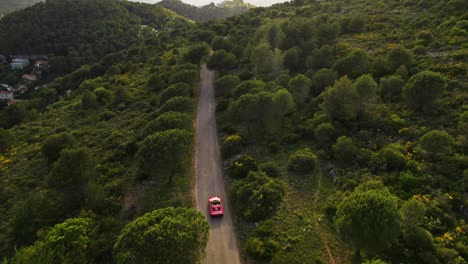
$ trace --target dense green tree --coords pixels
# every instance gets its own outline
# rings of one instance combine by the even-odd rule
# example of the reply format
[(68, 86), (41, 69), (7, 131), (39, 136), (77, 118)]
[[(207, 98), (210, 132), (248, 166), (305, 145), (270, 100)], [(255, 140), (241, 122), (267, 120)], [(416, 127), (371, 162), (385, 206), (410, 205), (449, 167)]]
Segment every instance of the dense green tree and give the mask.
[(341, 19), (341, 31), (344, 33), (358, 33), (362, 32), (366, 23), (366, 17), (362, 14), (355, 14), (351, 16), (346, 16)]
[(235, 183), (232, 187), (232, 197), (234, 205), (238, 208), (241, 216), (247, 220), (252, 221), (257, 221), (265, 219), (274, 212), (281, 202), (285, 193), (285, 184), (281, 180), (268, 177), (264, 172), (258, 171), (260, 172), (250, 172), (247, 177)]
[(381, 56), (376, 58), (375, 58), (371, 63), (369, 67), (370, 69), (370, 71), (375, 78), (385, 76), (391, 73), (390, 65), (389, 65), (387, 60), (386, 57)]
[(95, 90), (94, 91), (95, 96), (97, 101), (102, 104), (107, 104), (112, 102), (114, 94), (113, 93), (113, 92), (103, 87), (100, 87)]
[(446, 78), (439, 73), (434, 72), (430, 71), (423, 71), (410, 78), (406, 85), (403, 89), (403, 94), (407, 101), (410, 106), (416, 109), (426, 109), (432, 106), (436, 101), (436, 100), (442, 96), (447, 86)]
[(274, 255), (280, 248), (280, 243), (278, 242), (275, 230), (274, 222), (270, 220), (266, 220), (259, 223), (259, 224), (255, 229), (254, 234), (249, 238), (245, 244), (245, 249), (248, 255), (257, 260), (261, 261), (270, 260)]
[(273, 23), (269, 28), (267, 31), (266, 36), (268, 42), (271, 47), (275, 49), (277, 48), (281, 48), (282, 47), (285, 40), (286, 36), (281, 27), (279, 23)]
[(337, 73), (335, 71), (328, 69), (323, 68), (319, 70), (313, 74), (311, 79), (312, 83), (312, 88), (313, 86), (312, 93), (314, 96), (318, 95), (324, 91), (326, 87), (331, 86), (334, 84), (338, 77)]
[(370, 58), (366, 51), (361, 50), (357, 50), (352, 52), (346, 56), (336, 61), (332, 68), (337, 71), (340, 76), (347, 75), (351, 78), (356, 78), (368, 72), (370, 67)]
[(309, 97), (310, 93), (311, 84), (311, 80), (304, 75), (300, 74), (289, 80), (291, 81), (289, 81), (288, 85), (289, 89), (293, 95), (295, 102), (300, 105), (304, 104), (305, 100)]
[(142, 133), (143, 138), (158, 132), (172, 129), (176, 129), (191, 130), (192, 126), (192, 119), (191, 115), (185, 113), (175, 112), (169, 111), (171, 112), (166, 112), (158, 116), (158, 117), (147, 124)]
[(360, 108), (360, 96), (356, 88), (352, 83), (350, 79), (345, 76), (340, 79), (336, 81), (333, 87), (329, 87), (324, 93), (324, 98), (323, 107), (331, 118), (344, 121), (347, 121), (356, 119), (358, 112)]
[(231, 51), (233, 47), (233, 45), (231, 41), (228, 38), (220, 36), (215, 36), (217, 37), (214, 37), (211, 43), (211, 46), (213, 50), (220, 50)]
[(75, 138), (69, 133), (64, 132), (62, 133), (52, 135), (45, 139), (44, 143), (42, 144), (41, 151), (43, 155), (47, 158), (50, 163), (54, 162), (60, 157), (60, 153), (63, 149), (72, 148), (77, 146), (77, 142)]
[(23, 249), (17, 252), (13, 258), (12, 263), (19, 264), (27, 263), (36, 264), (41, 264), (45, 263), (56, 264), (66, 263), (75, 264), (87, 262), (88, 258), (89, 247), (91, 243), (91, 231), (92, 220), (89, 218), (70, 218), (63, 222), (54, 226), (47, 234), (44, 241), (40, 241), (34, 245)]
[(283, 59), (282, 52), (278, 49), (271, 50), (270, 46), (265, 43), (254, 48), (251, 54), (251, 62), (254, 69), (254, 73), (260, 75), (258, 76), (264, 77), (268, 79), (272, 79), (280, 74), (283, 68)]
[(96, 179), (97, 174), (94, 161), (89, 150), (85, 148), (78, 148), (74, 149), (65, 149), (61, 151), (59, 159), (55, 162), (52, 170), (46, 179), (47, 184), (53, 189), (56, 190), (63, 195), (65, 199), (65, 203), (68, 207), (68, 209), (75, 209), (86, 202), (85, 199), (89, 184)]
[(307, 69), (312, 70), (318, 70), (324, 68), (328, 68), (332, 66), (334, 61), (334, 52), (333, 47), (328, 45), (325, 45), (321, 47), (312, 51), (310, 55), (310, 56), (307, 57), (306, 62)]
[(85, 90), (83, 93), (81, 100), (81, 105), (82, 109), (86, 110), (95, 108), (97, 105), (97, 99), (95, 94), (88, 90)]
[(228, 96), (232, 93), (234, 88), (241, 83), (240, 78), (236, 75), (226, 75), (219, 78), (215, 81), (215, 84), (216, 96)]
[(406, 164), (406, 151), (403, 146), (402, 146), (398, 144), (390, 144), (385, 146), (379, 151), (378, 155), (380, 162), (386, 166), (386, 169), (391, 170), (401, 170), (405, 168)]
[(233, 120), (238, 121), (246, 127), (249, 133), (256, 129), (258, 129), (264, 133), (272, 133), (274, 121), (281, 119), (281, 117), (290, 112), (295, 108), (295, 105), (291, 95), (286, 89), (279, 89), (275, 93), (265, 92), (260, 92), (253, 94), (245, 94), (231, 104), (229, 110)]
[[(2, 112), (3, 117), (4, 121), (4, 128), (10, 128), (17, 125), (21, 124), (24, 121), (28, 119), (28, 114), (27, 103), (25, 102), (19, 102), (5, 108)], [(0, 124), (2, 124), (1, 120), (0, 119)]]
[(337, 139), (336, 143), (332, 146), (333, 156), (337, 161), (343, 164), (349, 164), (355, 162), (359, 150), (355, 145), (352, 139), (348, 137), (344, 136), (342, 136)]
[(322, 144), (327, 145), (335, 141), (336, 135), (336, 131), (335, 127), (331, 124), (327, 122), (319, 125), (314, 129), (314, 136), (318, 143)]
[(290, 70), (292, 72), (297, 72), (301, 69), (303, 64), (302, 62), (301, 53), (301, 49), (296, 46), (286, 51), (284, 55), (284, 64), (285, 68)]
[(174, 263), (199, 263), (203, 257), (208, 240), (209, 230), (209, 226), (204, 216), (199, 212), (193, 209), (187, 208), (174, 208), (170, 207), (157, 210), (147, 213), (125, 226), (117, 240), (114, 247), (114, 254), (116, 262), (120, 264), (129, 263), (153, 263), (157, 264)]
[(359, 186), (339, 204), (336, 216), (335, 223), (338, 233), (342, 239), (353, 246), (358, 252), (362, 249), (371, 254), (376, 253), (384, 249), (399, 235), (400, 229), (400, 223), (399, 214), (397, 206), (397, 198), (393, 195), (384, 187), (374, 188), (363, 186)]
[(389, 101), (393, 100), (401, 96), (402, 90), (405, 85), (405, 83), (403, 79), (399, 76), (389, 76), (381, 79), (380, 82), (379, 91), (381, 96), (384, 100)]
[(26, 199), (15, 204), (13, 208), (13, 215), (9, 221), (9, 225), (11, 228), (11, 235), (15, 246), (19, 248), (26, 245), (31, 245), (37, 238), (38, 231), (39, 229), (50, 225), (56, 222), (63, 214), (63, 209), (58, 203), (58, 201), (55, 197), (57, 194), (51, 191), (42, 190), (30, 194)]
[(223, 71), (230, 70), (236, 67), (237, 61), (236, 55), (234, 54), (221, 49), (214, 52), (210, 57), (207, 63), (207, 67), (211, 70), (216, 70)]
[(258, 167), (258, 163), (253, 157), (249, 156), (242, 156), (240, 157), (235, 159), (229, 164), (228, 169), (229, 176), (233, 178), (243, 178), (247, 177), (251, 170), (252, 171), (258, 171), (259, 165)]
[(266, 90), (266, 83), (260, 80), (246, 80), (248, 81), (244, 81), (237, 85), (233, 91), (232, 96), (233, 94), (234, 99), (238, 99), (241, 96), (245, 94), (254, 94)]
[(450, 154), (453, 150), (454, 138), (445, 131), (436, 130), (432, 130), (423, 135), (419, 140), (419, 144), (420, 144), (422, 149), (430, 154), (435, 157), (442, 157)]
[(416, 199), (413, 198), (403, 203), (402, 207), (400, 209), (401, 218), (403, 226), (406, 228), (410, 228), (414, 227), (419, 226), (423, 223), (425, 214), (427, 207), (420, 201)]
[(167, 87), (167, 79), (165, 78), (160, 74), (155, 74), (151, 75), (147, 83), (147, 86), (151, 91), (158, 92), (162, 90), (166, 87)]
[(190, 92), (191, 88), (188, 84), (184, 83), (176, 83), (163, 90), (160, 96), (160, 103), (163, 104), (169, 99), (177, 96), (186, 97), (190, 97)]
[(191, 152), (192, 134), (186, 130), (173, 129), (155, 133), (149, 136), (142, 142), (141, 146), (136, 155), (140, 169), (145, 173), (153, 177), (157, 171), (162, 169), (167, 170), (169, 182), (171, 182), (175, 174), (175, 170), (179, 167), (181, 162), (188, 157)]
[(14, 142), (14, 135), (12, 131), (6, 129), (0, 128), (0, 153), (1, 153), (7, 150)]
[(183, 69), (174, 74), (170, 76), (169, 81), (170, 85), (182, 82), (188, 84), (191, 88), (195, 85), (199, 78), (199, 72), (198, 70), (188, 69)]
[(122, 86), (117, 86), (114, 92), (113, 103), (115, 105), (124, 104), (128, 103), (130, 99), (130, 95), (128, 89)]
[(328, 44), (334, 44), (336, 41), (341, 32), (340, 31), (340, 25), (337, 23), (322, 23), (316, 27), (317, 41), (318, 39), (319, 44), (323, 45)]
[(172, 111), (177, 112), (191, 113), (194, 109), (194, 104), (192, 99), (188, 97), (176, 96), (167, 100), (161, 107), (158, 112), (161, 114)]
[(393, 71), (397, 70), (400, 66), (404, 65), (409, 68), (412, 65), (413, 61), (412, 55), (410, 51), (401, 46), (397, 46), (391, 50), (390, 51), (387, 55), (387, 59), (390, 66)]
[(193, 45), (191, 46), (190, 46), (187, 51), (184, 55), (185, 60), (189, 61), (191, 63), (196, 64), (200, 64), (201, 60), (206, 56), (210, 53), (209, 52), (210, 48), (208, 44), (204, 42)]
[(369, 73), (358, 78), (353, 84), (355, 88), (363, 101), (375, 95), (377, 90), (377, 84)]

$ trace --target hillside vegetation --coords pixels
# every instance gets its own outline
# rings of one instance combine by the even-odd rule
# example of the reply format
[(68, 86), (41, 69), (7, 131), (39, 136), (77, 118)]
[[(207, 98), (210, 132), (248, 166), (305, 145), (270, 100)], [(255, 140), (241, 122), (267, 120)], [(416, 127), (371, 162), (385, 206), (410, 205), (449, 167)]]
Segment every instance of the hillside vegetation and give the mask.
[(206, 21), (220, 19), (244, 13), (254, 6), (239, 0), (229, 1), (225, 1), (217, 5), (212, 4), (200, 7), (193, 6), (185, 3), (180, 0), (163, 0), (157, 4), (175, 12), (180, 15), (195, 21)]
[(244, 245), (244, 254), (258, 260), (267, 260), (274, 263), (346, 263), (359, 259), (376, 263), (465, 263), (468, 258), (466, 214), (467, 140), (466, 128), (467, 104), (467, 61), (466, 1), (297, 1), (268, 8), (253, 9), (242, 15), (203, 25), (204, 30), (216, 32), (211, 42), (214, 52), (207, 65), (219, 73), (216, 83), (218, 120), (221, 149), (228, 165), (227, 172), (234, 180), (231, 189), (240, 237)]
[(77, 1), (67, 0), (51, 0), (12, 14), (6, 15), (0, 22), (0, 51), (6, 55), (23, 54), (27, 55), (38, 54), (52, 55), (50, 59), (55, 72), (68, 73), (84, 64), (97, 62), (106, 54), (122, 50), (142, 40), (145, 35), (152, 34), (148, 27), (140, 27), (145, 25), (156, 30), (161, 30), (167, 27), (176, 27), (181, 23), (185, 23), (184, 19), (172, 12), (156, 5), (109, 0), (98, 1), (86, 0)]
[[(78, 69), (33, 93), (30, 100), (18, 102), (0, 112), (0, 254), (9, 263), (199, 263), (206, 245), (208, 230), (205, 219), (193, 209), (191, 159), (193, 118), (200, 63), (216, 71), (216, 108), (221, 150), (229, 178), (229, 190), (242, 257), (247, 261), (273, 263), (466, 263), (468, 259), (467, 195), (468, 159), (467, 55), (468, 21), (466, 0), (436, 1), (339, 0), (329, 1), (298, 0), (268, 8), (254, 8), (241, 15), (207, 23), (190, 24), (174, 16), (158, 29), (158, 34), (138, 34), (141, 23), (157, 28), (161, 16), (147, 5), (121, 1), (103, 4), (87, 0), (57, 0), (32, 7), (54, 16), (69, 28), (101, 28), (111, 44), (120, 35), (130, 44), (114, 47), (122, 50), (108, 54), (100, 53), (79, 33), (75, 44), (73, 33), (61, 41), (75, 47)], [(31, 29), (19, 27), (12, 31), (3, 24), (28, 18), (29, 9), (6, 16), (1, 22), (0, 32), (11, 32), (17, 44)], [(67, 20), (56, 7), (65, 5), (89, 7), (91, 20)], [(115, 22), (98, 20), (101, 10), (124, 16)], [(60, 52), (59, 45), (38, 41), (51, 52)]]

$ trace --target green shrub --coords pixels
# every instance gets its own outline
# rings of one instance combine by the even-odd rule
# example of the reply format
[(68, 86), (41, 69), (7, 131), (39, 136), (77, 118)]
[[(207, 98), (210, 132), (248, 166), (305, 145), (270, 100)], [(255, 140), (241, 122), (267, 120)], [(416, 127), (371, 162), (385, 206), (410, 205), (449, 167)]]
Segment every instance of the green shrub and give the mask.
[(280, 165), (273, 161), (267, 161), (269, 162), (262, 163), (260, 166), (260, 170), (266, 173), (268, 176), (273, 177), (277, 177), (281, 175), (282, 169)]
[(115, 112), (111, 111), (104, 111), (99, 114), (99, 119), (106, 121), (107, 121), (117, 116), (117, 114)]
[(96, 96), (97, 101), (101, 104), (107, 104), (111, 103), (114, 95), (112, 91), (109, 90), (102, 87), (100, 87), (93, 91)]
[(50, 163), (55, 161), (60, 157), (60, 153), (63, 149), (72, 148), (76, 146), (77, 142), (73, 135), (64, 132), (64, 133), (55, 134), (48, 137), (44, 142), (41, 149), (42, 154), (47, 158)]
[(249, 238), (246, 243), (245, 248), (246, 252), (252, 257), (257, 260), (270, 260), (280, 247), (279, 243), (273, 239), (271, 238), (259, 238), (254, 236), (254, 237)]
[(406, 158), (404, 152), (406, 152), (406, 150), (401, 146), (397, 144), (391, 144), (386, 146), (385, 146), (379, 151), (378, 156), (381, 163), (385, 165), (387, 169), (396, 170), (401, 170), (405, 168), (406, 164)]
[(445, 131), (436, 130), (432, 130), (424, 135), (418, 140), (423, 150), (434, 156), (439, 157), (450, 154), (453, 150), (454, 138)]
[(434, 72), (430, 71), (424, 71), (417, 74), (410, 78), (403, 90), (403, 94), (409, 105), (410, 106), (418, 110), (423, 109), (430, 109), (437, 100), (441, 97), (447, 86), (447, 82), (445, 77), (439, 73)]
[(225, 75), (225, 76), (218, 78), (215, 82), (215, 86), (216, 96), (229, 96), (232, 92), (235, 87), (241, 83), (240, 78), (236, 75)]
[(321, 144), (328, 144), (334, 141), (336, 137), (336, 130), (334, 126), (332, 124), (328, 123), (323, 123), (319, 125), (318, 125), (314, 132), (315, 139)]
[(148, 123), (145, 127), (142, 132), (142, 139), (156, 132), (163, 131), (171, 129), (181, 129), (190, 131), (192, 127), (192, 119), (190, 114), (187, 114), (178, 112), (174, 112), (170, 111), (171, 112), (166, 112), (162, 114), (155, 119)]
[(386, 101), (393, 100), (400, 97), (401, 95), (402, 90), (405, 84), (404, 80), (399, 76), (388, 76), (390, 77), (385, 77), (381, 79), (379, 89), (381, 97)]
[(257, 171), (259, 167), (257, 162), (253, 157), (249, 156), (242, 156), (232, 161), (231, 162), (228, 168), (228, 172), (230, 176), (230, 177), (239, 179), (240, 178), (245, 178), (252, 171)]
[(191, 89), (189, 85), (185, 83), (176, 83), (163, 90), (160, 96), (160, 104), (164, 104), (168, 99), (178, 96), (185, 97), (190, 97), (190, 91)]
[(337, 139), (336, 143), (332, 146), (333, 156), (337, 161), (343, 164), (350, 164), (356, 161), (356, 157), (359, 151), (359, 150), (355, 145), (352, 139), (345, 136), (342, 136)]
[(194, 109), (194, 104), (192, 99), (187, 97), (176, 96), (171, 98), (167, 100), (163, 106), (158, 110), (159, 114), (163, 114), (163, 113), (172, 111), (175, 112), (191, 113)]
[(283, 199), (286, 189), (285, 183), (278, 179), (273, 179), (269, 177), (263, 172), (250, 172), (247, 177), (234, 183), (232, 187), (232, 198), (234, 205), (239, 210), (240, 216), (249, 221), (258, 221), (263, 220), (270, 216), (277, 208)]
[(4, 151), (10, 147), (13, 143), (14, 139), (14, 135), (12, 131), (1, 128), (0, 129), (0, 153)]
[(178, 72), (169, 77), (169, 84), (184, 83), (188, 84), (191, 88), (195, 84), (199, 77), (199, 71), (195, 70), (182, 70)]
[(294, 154), (290, 155), (288, 163), (288, 169), (292, 171), (299, 172), (311, 172), (314, 170), (315, 166), (315, 162), (317, 158), (315, 154), (313, 153), (311, 149), (307, 148), (305, 148), (295, 152)]
[(235, 134), (227, 137), (226, 138), (223, 143), (221, 147), (221, 151), (223, 158), (227, 158), (233, 155), (241, 152), (243, 147), (244, 147), (245, 143), (243, 139), (240, 135)]

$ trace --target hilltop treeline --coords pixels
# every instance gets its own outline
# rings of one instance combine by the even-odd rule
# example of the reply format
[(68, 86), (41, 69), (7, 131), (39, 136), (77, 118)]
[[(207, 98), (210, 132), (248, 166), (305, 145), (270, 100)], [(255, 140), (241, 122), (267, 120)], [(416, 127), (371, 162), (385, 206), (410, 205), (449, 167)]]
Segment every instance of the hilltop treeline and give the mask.
[(217, 6), (213, 4), (208, 5), (200, 7), (193, 6), (185, 3), (179, 0), (163, 0), (157, 4), (175, 12), (180, 15), (195, 21), (204, 21), (221, 19), (240, 14), (244, 13), (254, 6), (247, 4), (242, 4), (237, 2), (233, 3), (226, 2), (224, 6)]

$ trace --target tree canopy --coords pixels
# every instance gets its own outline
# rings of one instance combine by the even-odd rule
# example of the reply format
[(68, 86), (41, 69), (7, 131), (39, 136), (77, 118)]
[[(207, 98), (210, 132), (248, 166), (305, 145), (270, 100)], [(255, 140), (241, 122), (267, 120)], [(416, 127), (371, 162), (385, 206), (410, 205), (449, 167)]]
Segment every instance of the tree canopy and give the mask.
[(127, 263), (199, 263), (204, 253), (208, 241), (209, 229), (208, 223), (203, 215), (199, 212), (193, 209), (183, 208), (163, 208), (147, 213), (128, 224), (123, 229), (114, 246), (114, 254), (116, 262), (120, 264)]

